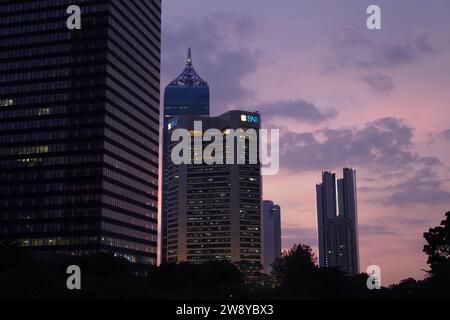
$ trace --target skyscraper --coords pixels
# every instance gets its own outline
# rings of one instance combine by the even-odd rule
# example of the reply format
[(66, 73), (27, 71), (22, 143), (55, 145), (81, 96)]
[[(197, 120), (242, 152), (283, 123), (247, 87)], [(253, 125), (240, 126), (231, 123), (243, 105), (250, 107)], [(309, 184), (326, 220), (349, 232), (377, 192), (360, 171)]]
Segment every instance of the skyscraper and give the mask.
[(330, 172), (322, 172), (322, 183), (316, 186), (317, 200), (317, 207), (319, 246), (319, 263), (320, 267), (339, 267), (349, 275), (359, 274), (359, 256), (358, 233), (357, 203), (356, 180), (356, 170), (348, 168), (344, 168), (343, 173), (343, 179), (339, 179), (337, 183), (339, 211), (337, 215), (336, 204), (336, 185), (335, 174)]
[(167, 262), (167, 220), (168, 216), (167, 209), (167, 187), (168, 183), (169, 149), (168, 125), (171, 119), (175, 116), (187, 114), (191, 115), (207, 117), (210, 115), (210, 102), (209, 87), (206, 81), (201, 78), (194, 69), (192, 59), (191, 50), (189, 47), (186, 65), (182, 73), (165, 88), (164, 99), (164, 115), (163, 138), (163, 166), (162, 170), (163, 174), (162, 193), (162, 215), (161, 238), (161, 262)]
[[(257, 160), (258, 144), (254, 149), (247, 144), (245, 151), (246, 164), (239, 164), (235, 158), (234, 164), (220, 163), (208, 164), (203, 160), (200, 164), (176, 164), (170, 161), (169, 170), (168, 197), (168, 262), (184, 261), (199, 263), (211, 260), (229, 260), (233, 262), (250, 262), (251, 267), (261, 263), (261, 170), (259, 160), (253, 165), (249, 161), (250, 156)], [(232, 137), (232, 129), (241, 129), (245, 131), (252, 128), (258, 133), (260, 125), (260, 114), (241, 111), (230, 111), (217, 117), (204, 117), (187, 115), (175, 117), (169, 125), (169, 135), (173, 130), (182, 128), (188, 130), (197, 137), (203, 133), (195, 130), (194, 121), (202, 121), (202, 129), (205, 134), (208, 129), (217, 129), (221, 131), (225, 142), (228, 137)], [(193, 158), (197, 157), (203, 152), (194, 144), (192, 151)], [(231, 147), (223, 147), (224, 156), (232, 154)], [(203, 149), (210, 143), (204, 142), (200, 145)], [(177, 143), (173, 142), (170, 146), (171, 151)], [(234, 158), (239, 156), (237, 152), (233, 152)], [(233, 139), (237, 140), (235, 135)]]
[(160, 64), (161, 0), (139, 0), (135, 1), (115, 0), (80, 0), (75, 2), (81, 8), (81, 30), (69, 30), (66, 23), (68, 17), (67, 10), (74, 0), (33, 0), (27, 1), (0, 1), (0, 8), (0, 163), (0, 239), (16, 240), (20, 245), (40, 250), (76, 255), (89, 252), (110, 251), (133, 262), (155, 264), (157, 255), (157, 228)]
[(271, 265), (275, 260), (281, 256), (281, 229), (280, 206), (275, 204), (273, 201), (264, 200), (263, 203), (263, 260), (264, 271), (267, 273), (270, 272), (272, 268)]

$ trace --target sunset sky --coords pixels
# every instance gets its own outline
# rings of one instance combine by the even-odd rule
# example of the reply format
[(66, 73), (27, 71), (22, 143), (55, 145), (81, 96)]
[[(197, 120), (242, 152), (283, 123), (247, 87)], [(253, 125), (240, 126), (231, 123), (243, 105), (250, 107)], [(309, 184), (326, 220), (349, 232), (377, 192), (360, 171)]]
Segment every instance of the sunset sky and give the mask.
[[(341, 178), (343, 166), (357, 169), (360, 252), (361, 272), (370, 264), (381, 266), (383, 286), (408, 277), (423, 278), (427, 258), (422, 252), (424, 231), (440, 223), (450, 204), (450, 0), (401, 0), (394, 1), (334, 0), (282, 0), (278, 1), (244, 0), (163, 0), (162, 88), (180, 73), (184, 66), (188, 46), (192, 47), (194, 68), (210, 84), (212, 116), (230, 109), (260, 110), (265, 127), (281, 129), (281, 169), (278, 175), (264, 178), (264, 198), (276, 201), (282, 208), (283, 249), (297, 243), (309, 244), (317, 249), (315, 185), (321, 178), (321, 171), (332, 170)], [(367, 30), (366, 25), (366, 8), (372, 3), (382, 8), (382, 30)]]

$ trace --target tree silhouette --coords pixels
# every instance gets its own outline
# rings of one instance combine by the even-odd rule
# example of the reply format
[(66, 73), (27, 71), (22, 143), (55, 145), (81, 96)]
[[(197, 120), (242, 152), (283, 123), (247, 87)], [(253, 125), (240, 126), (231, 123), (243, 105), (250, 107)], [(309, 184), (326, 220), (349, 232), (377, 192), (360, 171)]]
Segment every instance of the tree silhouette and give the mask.
[(424, 298), (423, 293), (423, 289), (424, 285), (423, 281), (418, 281), (412, 278), (406, 278), (408, 279), (401, 280), (398, 284), (392, 285), (388, 288), (390, 289), (389, 295), (391, 298), (400, 299), (412, 298), (413, 299)]
[(445, 220), (441, 221), (439, 226), (429, 229), (429, 231), (424, 233), (424, 237), (427, 243), (422, 250), (428, 255), (427, 263), (430, 265), (428, 284), (432, 289), (434, 295), (439, 296), (450, 296), (450, 211), (445, 214)]
[(428, 244), (424, 246), (423, 250), (428, 256), (428, 263), (431, 269), (429, 272), (432, 275), (437, 275), (443, 273), (448, 273), (450, 269), (450, 211), (445, 214), (446, 219), (441, 222), (440, 226), (433, 228), (429, 229), (429, 231), (424, 233), (424, 237)]
[(316, 259), (310, 247), (306, 245), (294, 245), (293, 248), (283, 253), (282, 256), (275, 261), (272, 266), (272, 275), (282, 289), (293, 290), (301, 290), (303, 291), (310, 288), (314, 285), (314, 271), (316, 267)]

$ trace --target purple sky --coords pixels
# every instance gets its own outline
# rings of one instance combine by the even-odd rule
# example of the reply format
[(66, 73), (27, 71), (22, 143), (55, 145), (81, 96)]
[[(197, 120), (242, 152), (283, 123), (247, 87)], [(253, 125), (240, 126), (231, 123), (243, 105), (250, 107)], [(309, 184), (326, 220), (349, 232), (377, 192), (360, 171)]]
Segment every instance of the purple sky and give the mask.
[[(340, 177), (344, 165), (357, 168), (361, 267), (363, 272), (369, 264), (378, 264), (382, 269), (383, 286), (408, 277), (423, 278), (426, 258), (422, 251), (422, 233), (440, 222), (450, 205), (450, 0), (400, 0), (394, 1), (334, 0), (283, 0), (279, 1), (239, 0), (216, 1), (206, 0), (163, 0), (163, 46), (162, 83), (163, 87), (179, 74), (184, 66), (188, 46), (192, 47), (195, 68), (211, 87), (213, 116), (230, 109), (248, 109), (261, 111), (266, 126), (281, 128), (281, 172), (276, 176), (264, 178), (264, 197), (282, 205), (283, 247), (287, 248), (296, 243), (305, 243), (317, 248), (315, 197), (315, 184), (319, 182), (322, 170), (335, 170)], [(378, 4), (382, 10), (382, 30), (371, 31), (366, 28), (366, 9), (369, 4)]]

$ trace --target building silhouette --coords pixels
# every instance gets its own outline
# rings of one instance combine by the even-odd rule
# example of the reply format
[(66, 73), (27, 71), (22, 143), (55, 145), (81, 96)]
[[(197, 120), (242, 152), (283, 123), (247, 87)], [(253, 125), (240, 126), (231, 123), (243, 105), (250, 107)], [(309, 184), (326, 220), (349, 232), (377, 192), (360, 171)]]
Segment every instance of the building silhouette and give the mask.
[(343, 173), (343, 178), (337, 181), (338, 207), (337, 211), (336, 184), (335, 174), (330, 172), (322, 172), (322, 183), (316, 186), (317, 204), (318, 234), (319, 250), (319, 267), (340, 267), (347, 275), (354, 275), (359, 273), (359, 256), (358, 233), (357, 203), (356, 180), (356, 170), (348, 168), (344, 168)]
[(186, 65), (182, 73), (165, 88), (164, 97), (164, 115), (163, 138), (163, 158), (162, 162), (163, 166), (162, 171), (162, 204), (161, 243), (161, 262), (167, 262), (167, 220), (168, 216), (167, 209), (167, 187), (168, 183), (169, 149), (168, 125), (171, 119), (175, 116), (187, 114), (190, 115), (208, 117), (210, 114), (210, 100), (209, 87), (206, 81), (201, 78), (194, 69), (192, 59), (191, 50), (189, 47)]
[[(214, 260), (229, 260), (233, 262), (248, 262), (250, 267), (260, 265), (262, 257), (261, 230), (261, 171), (258, 155), (258, 145), (256, 140), (246, 139), (245, 152), (240, 155), (236, 151), (240, 144), (236, 143), (233, 149), (225, 144), (228, 138), (234, 137), (231, 130), (241, 129), (248, 134), (250, 128), (257, 136), (260, 126), (260, 114), (236, 110), (225, 113), (217, 117), (206, 117), (187, 115), (175, 117), (168, 126), (170, 135), (179, 128), (188, 130), (197, 138), (203, 133), (208, 136), (207, 130), (216, 129), (223, 134), (223, 162), (207, 164), (206, 159), (198, 158), (211, 142), (190, 143), (192, 149), (190, 153), (192, 159), (199, 159), (198, 164), (177, 164), (170, 160), (168, 175), (168, 262), (186, 261), (196, 263)], [(195, 121), (202, 121), (202, 132), (195, 128)], [(172, 142), (170, 146), (170, 155), (179, 142)], [(227, 156), (234, 161), (234, 165), (225, 160)], [(252, 145), (248, 141), (256, 143)], [(238, 159), (242, 160), (239, 165)]]
[(272, 269), (271, 264), (278, 258), (281, 256), (281, 223), (280, 212), (281, 214), (280, 206), (273, 203), (273, 201), (263, 200), (263, 263), (264, 271), (268, 274)]
[(161, 0), (112, 1), (84, 0), (76, 2), (81, 8), (81, 30), (69, 30), (66, 24), (68, 7), (73, 4), (72, 0), (40, 0), (36, 1), (0, 1), (0, 185), (0, 240), (16, 241), (20, 246), (31, 247), (37, 251), (76, 255), (92, 252), (108, 251), (137, 263), (155, 264), (157, 256), (157, 234), (160, 60)]

